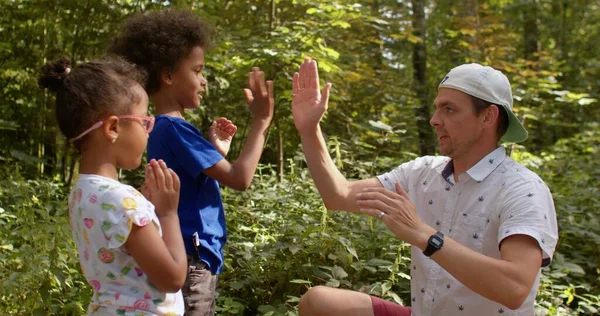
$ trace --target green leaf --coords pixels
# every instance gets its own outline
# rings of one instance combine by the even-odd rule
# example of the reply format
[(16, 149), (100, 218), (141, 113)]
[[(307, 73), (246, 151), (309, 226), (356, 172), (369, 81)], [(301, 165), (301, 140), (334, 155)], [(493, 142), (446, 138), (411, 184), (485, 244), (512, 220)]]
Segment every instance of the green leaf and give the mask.
[(305, 284), (312, 284), (312, 282), (307, 280), (298, 279), (294, 279), (289, 281), (290, 283)]
[(332, 269), (332, 274), (335, 279), (343, 279), (347, 277), (348, 275), (345, 270), (341, 267), (336, 265)]

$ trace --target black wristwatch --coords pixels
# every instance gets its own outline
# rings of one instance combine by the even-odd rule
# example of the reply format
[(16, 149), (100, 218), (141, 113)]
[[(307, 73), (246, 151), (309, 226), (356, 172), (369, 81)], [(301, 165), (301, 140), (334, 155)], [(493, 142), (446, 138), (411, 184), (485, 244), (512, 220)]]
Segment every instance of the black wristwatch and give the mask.
[(429, 238), (427, 247), (426, 248), (423, 252), (425, 256), (429, 257), (437, 251), (441, 249), (444, 243), (444, 234), (439, 231), (436, 232), (436, 233)]

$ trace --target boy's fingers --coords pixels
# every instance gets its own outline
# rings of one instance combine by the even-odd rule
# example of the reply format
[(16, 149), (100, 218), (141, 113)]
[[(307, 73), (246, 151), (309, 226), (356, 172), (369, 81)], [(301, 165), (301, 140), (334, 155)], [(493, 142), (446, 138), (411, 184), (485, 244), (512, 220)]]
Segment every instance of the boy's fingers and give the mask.
[(244, 91), (244, 95), (246, 100), (248, 104), (252, 104), (252, 103), (254, 99), (252, 92), (250, 89), (245, 88)]
[(268, 96), (267, 95), (267, 89), (265, 85), (264, 74), (264, 72), (262, 71), (258, 71), (257, 74), (257, 79), (260, 90), (261, 95), (264, 97)]
[(255, 78), (255, 72), (253, 71), (249, 73), (249, 75), (248, 84), (251, 91), (255, 91), (256, 87)]
[(274, 84), (273, 80), (267, 80), (266, 83), (267, 90), (267, 94), (270, 100), (274, 100)]

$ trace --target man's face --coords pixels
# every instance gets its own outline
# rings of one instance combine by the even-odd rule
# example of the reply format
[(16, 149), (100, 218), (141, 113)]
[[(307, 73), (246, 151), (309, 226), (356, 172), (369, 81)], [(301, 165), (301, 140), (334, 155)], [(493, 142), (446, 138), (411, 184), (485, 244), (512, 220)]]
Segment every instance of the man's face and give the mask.
[(447, 88), (440, 88), (437, 96), (434, 102), (436, 107), (435, 112), (429, 123), (435, 128), (441, 153), (454, 159), (461, 158), (468, 154), (473, 146), (479, 143), (482, 137), (483, 129), (483, 115), (476, 115), (474, 111), (472, 100), (470, 96), (458, 90)]

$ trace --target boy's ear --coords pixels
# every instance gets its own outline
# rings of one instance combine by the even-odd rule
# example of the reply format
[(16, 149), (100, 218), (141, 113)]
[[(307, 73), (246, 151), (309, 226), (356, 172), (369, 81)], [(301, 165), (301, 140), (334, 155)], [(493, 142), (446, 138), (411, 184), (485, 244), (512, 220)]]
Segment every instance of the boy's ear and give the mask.
[(166, 84), (169, 85), (173, 84), (172, 83), (172, 79), (171, 75), (172, 73), (170, 69), (165, 68), (161, 70), (161, 81)]

